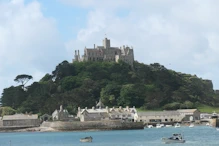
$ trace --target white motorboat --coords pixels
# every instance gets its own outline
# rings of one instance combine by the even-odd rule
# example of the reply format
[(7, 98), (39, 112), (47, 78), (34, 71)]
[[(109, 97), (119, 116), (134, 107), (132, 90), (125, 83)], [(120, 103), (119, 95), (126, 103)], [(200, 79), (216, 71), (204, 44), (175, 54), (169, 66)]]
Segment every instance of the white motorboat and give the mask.
[(206, 126), (210, 126), (210, 123), (206, 123)]
[(172, 125), (166, 125), (166, 127), (172, 127)]
[(192, 122), (189, 126), (190, 128), (194, 127), (194, 124)]
[(179, 123), (176, 123), (175, 126), (175, 128), (180, 128), (181, 127)]
[(90, 137), (81, 138), (80, 141), (81, 142), (92, 142), (92, 138), (93, 139), (90, 135)]
[(164, 126), (161, 124), (156, 124), (156, 128), (162, 128)]
[(163, 142), (167, 144), (174, 143), (185, 143), (185, 139), (183, 138), (181, 134), (173, 134), (173, 136), (169, 138), (165, 138), (165, 137), (161, 139), (162, 141)]
[(148, 125), (147, 128), (153, 128), (153, 125)]

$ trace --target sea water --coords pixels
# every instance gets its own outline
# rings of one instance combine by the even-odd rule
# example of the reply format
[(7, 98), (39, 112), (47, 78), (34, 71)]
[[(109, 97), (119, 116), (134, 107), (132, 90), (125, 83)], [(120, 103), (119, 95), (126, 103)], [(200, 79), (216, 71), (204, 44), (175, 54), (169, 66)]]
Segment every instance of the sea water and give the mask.
[[(219, 131), (216, 130), (216, 128), (204, 126), (196, 126), (192, 128), (184, 126), (186, 127), (176, 128), (172, 127), (164, 128), (146, 128), (143, 130), (129, 130), (107, 131), (90, 131), (84, 132), (86, 131), (76, 132), (30, 132), (8, 133), (0, 133), (0, 146), (161, 146), (165, 145), (172, 146), (182, 146), (180, 145), (187, 146), (219, 146)], [(161, 138), (164, 137), (170, 137), (174, 133), (182, 133), (187, 143), (181, 144), (166, 144), (162, 143)], [(81, 143), (78, 139), (82, 138), (88, 136), (93, 136), (93, 143)]]

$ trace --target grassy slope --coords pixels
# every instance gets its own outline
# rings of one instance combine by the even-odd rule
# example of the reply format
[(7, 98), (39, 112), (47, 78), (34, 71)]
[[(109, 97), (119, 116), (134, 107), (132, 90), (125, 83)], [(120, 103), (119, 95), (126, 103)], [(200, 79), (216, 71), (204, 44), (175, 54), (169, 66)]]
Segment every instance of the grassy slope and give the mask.
[(213, 107), (205, 105), (200, 105), (200, 107), (199, 105), (197, 109), (201, 112), (206, 113), (211, 113), (215, 111), (217, 113), (219, 113), (219, 107)]
[[(213, 107), (206, 105), (200, 104), (202, 105), (199, 105), (197, 109), (201, 112), (204, 113), (210, 113), (210, 114), (214, 112), (215, 111), (217, 113), (219, 113), (219, 107)], [(138, 113), (139, 112), (150, 111), (162, 111), (162, 109), (147, 110), (143, 110), (139, 108), (137, 108)]]

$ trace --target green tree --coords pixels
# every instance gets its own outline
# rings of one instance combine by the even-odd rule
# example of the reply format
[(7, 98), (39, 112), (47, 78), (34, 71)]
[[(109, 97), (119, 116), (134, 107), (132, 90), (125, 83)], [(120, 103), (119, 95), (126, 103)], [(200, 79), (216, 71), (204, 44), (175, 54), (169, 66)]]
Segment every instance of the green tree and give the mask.
[(119, 85), (114, 82), (107, 84), (104, 89), (103, 87), (100, 94), (101, 95), (101, 99), (104, 104), (109, 106), (113, 106), (117, 105), (117, 99), (119, 98), (120, 94), (121, 85)]
[(16, 113), (16, 110), (15, 110), (10, 107), (0, 107), (0, 116), (3, 117), (5, 115), (12, 115)]
[(22, 102), (26, 100), (27, 96), (26, 90), (25, 92), (22, 87), (23, 86), (18, 86), (16, 87), (12, 86), (8, 88), (6, 88), (4, 89), (2, 95), (1, 101), (3, 106), (9, 106), (15, 109), (19, 107)]
[(21, 83), (21, 84), (24, 89), (25, 84), (30, 80), (34, 78), (30, 75), (24, 74), (23, 74), (16, 76), (17, 77), (13, 80), (16, 82)]

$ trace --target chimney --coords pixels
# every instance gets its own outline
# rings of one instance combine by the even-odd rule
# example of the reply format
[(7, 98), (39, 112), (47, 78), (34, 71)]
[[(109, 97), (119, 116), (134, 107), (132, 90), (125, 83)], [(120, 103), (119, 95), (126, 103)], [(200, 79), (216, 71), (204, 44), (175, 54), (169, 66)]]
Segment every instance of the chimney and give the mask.
[(87, 110), (87, 107), (85, 107), (85, 110)]
[(106, 107), (107, 113), (109, 113), (109, 109), (107, 105)]
[(94, 45), (94, 50), (95, 48), (95, 43)]
[(60, 111), (63, 111), (63, 107), (64, 106), (60, 105)]

